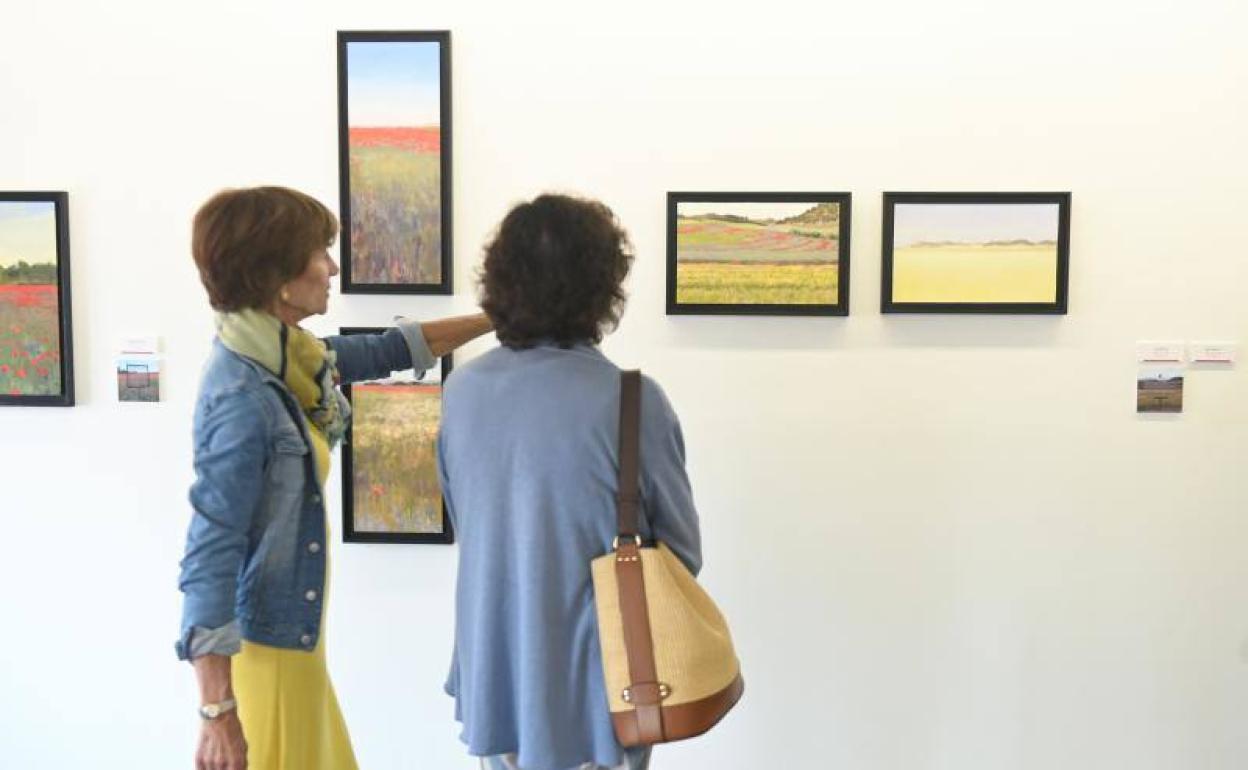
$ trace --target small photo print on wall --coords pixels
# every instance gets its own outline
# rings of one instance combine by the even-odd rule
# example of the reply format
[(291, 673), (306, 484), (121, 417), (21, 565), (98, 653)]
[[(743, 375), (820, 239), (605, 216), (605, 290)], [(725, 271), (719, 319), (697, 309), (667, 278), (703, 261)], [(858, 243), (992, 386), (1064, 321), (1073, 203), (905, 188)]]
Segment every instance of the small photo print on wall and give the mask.
[(668, 194), (667, 230), (667, 314), (806, 315), (844, 315), (848, 314), (850, 209), (850, 193), (703, 192), (672, 192)]
[(160, 402), (160, 366), (159, 357), (148, 355), (124, 355), (117, 358), (116, 372), (118, 391), (118, 400), (122, 402)]
[(1070, 193), (885, 193), (884, 200), (882, 311), (886, 313), (956, 313), (1065, 314), (1067, 310)]
[[(345, 542), (452, 544), (453, 530), (445, 507), (437, 471), (436, 441), (440, 424), (443, 379), (453, 365), (449, 354), (431, 371), (420, 373), (407, 371), (383, 380), (347, 385), (342, 390), (352, 404), (352, 418), (342, 450), (343, 486), (343, 529)], [(384, 328), (342, 328), (342, 334), (379, 333)]]
[(1140, 368), (1137, 378), (1137, 413), (1179, 413), (1183, 412), (1184, 370), (1180, 366), (1149, 366)]

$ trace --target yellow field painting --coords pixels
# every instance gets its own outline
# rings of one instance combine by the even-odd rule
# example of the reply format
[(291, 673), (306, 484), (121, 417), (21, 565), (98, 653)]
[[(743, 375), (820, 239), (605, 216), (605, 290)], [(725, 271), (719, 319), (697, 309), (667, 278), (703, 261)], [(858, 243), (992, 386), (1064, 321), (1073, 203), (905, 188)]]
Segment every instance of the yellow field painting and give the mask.
[(760, 263), (748, 264), (705, 262), (680, 262), (677, 266), (677, 302), (689, 304), (705, 303), (710, 304), (835, 304), (838, 297), (838, 267), (837, 263), (807, 264), (774, 264)]
[(957, 303), (1051, 303), (1056, 301), (1058, 256), (1056, 243), (1022, 244), (920, 244), (896, 249), (893, 254), (893, 284), (892, 297), (894, 302)]

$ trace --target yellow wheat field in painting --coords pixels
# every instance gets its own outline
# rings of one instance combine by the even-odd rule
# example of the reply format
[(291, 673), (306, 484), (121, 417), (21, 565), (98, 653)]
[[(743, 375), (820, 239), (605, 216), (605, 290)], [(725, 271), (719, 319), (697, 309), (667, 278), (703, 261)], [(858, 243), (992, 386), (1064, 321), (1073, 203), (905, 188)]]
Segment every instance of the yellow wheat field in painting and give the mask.
[(835, 304), (838, 299), (838, 267), (837, 263), (805, 264), (775, 264), (757, 263), (751, 264), (704, 262), (680, 262), (677, 266), (677, 299), (678, 303), (737, 304)]
[(1039, 244), (951, 244), (910, 246), (896, 249), (893, 255), (893, 282), (892, 299), (896, 302), (993, 303), (1050, 303), (1056, 301), (1058, 257), (1056, 243)]

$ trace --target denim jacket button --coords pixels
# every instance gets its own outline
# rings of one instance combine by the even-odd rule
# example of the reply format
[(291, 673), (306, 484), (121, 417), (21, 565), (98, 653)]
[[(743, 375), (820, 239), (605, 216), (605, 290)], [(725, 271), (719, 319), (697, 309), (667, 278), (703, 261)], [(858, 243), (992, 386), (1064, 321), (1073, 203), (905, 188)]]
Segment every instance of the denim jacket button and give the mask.
[(318, 542), (313, 541), (308, 544), (307, 548), (310, 553), (314, 554), (319, 553), (321, 547)]
[(300, 643), (304, 646), (311, 646), (313, 638), (310, 634), (305, 634), (300, 637)]
[(305, 592), (305, 599), (310, 602), (315, 601), (317, 597), (317, 591), (313, 590), (309, 590)]
[(321, 500), (321, 496), (315, 492), (311, 497), (312, 504), (320, 504)]

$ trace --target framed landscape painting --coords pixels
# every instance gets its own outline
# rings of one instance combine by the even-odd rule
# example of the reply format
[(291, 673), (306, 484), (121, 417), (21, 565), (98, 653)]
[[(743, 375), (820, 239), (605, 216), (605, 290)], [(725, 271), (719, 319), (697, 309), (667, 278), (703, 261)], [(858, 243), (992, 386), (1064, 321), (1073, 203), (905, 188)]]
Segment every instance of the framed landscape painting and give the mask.
[(884, 193), (882, 311), (886, 313), (962, 313), (1063, 314), (1067, 313), (1069, 249), (1070, 192), (1048, 193)]
[(0, 405), (69, 406), (74, 405), (67, 194), (63, 192), (0, 192)]
[(669, 192), (667, 199), (667, 314), (808, 315), (847, 315), (849, 307), (849, 278), (851, 195), (847, 193), (718, 192)]
[(450, 43), (450, 32), (338, 32), (339, 152), (342, 292), (347, 293), (452, 294)]
[[(390, 543), (427, 543), (448, 544), (454, 541), (452, 526), (446, 512), (437, 472), (436, 441), (440, 423), (442, 382), (453, 364), (449, 355), (440, 359), (438, 367), (418, 378), (411, 370), (381, 381), (344, 385), (343, 392), (351, 402), (353, 415), (342, 450), (343, 530), (345, 542)], [(379, 333), (383, 328), (342, 328), (342, 334)]]

